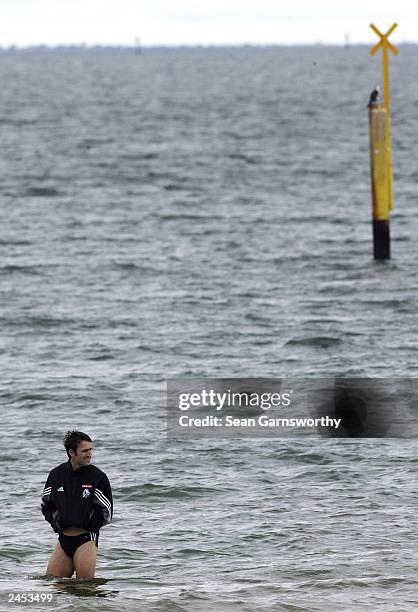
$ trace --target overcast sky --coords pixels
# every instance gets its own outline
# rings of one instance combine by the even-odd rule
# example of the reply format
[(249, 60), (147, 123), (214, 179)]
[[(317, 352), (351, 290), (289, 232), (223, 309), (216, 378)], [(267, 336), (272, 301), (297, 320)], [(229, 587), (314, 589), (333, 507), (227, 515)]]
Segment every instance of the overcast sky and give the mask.
[(360, 42), (372, 44), (378, 40), (369, 27), (371, 20), (385, 32), (395, 20), (399, 26), (389, 39), (396, 44), (403, 41), (418, 42), (418, 5), (411, 0), (327, 0), (0, 0), (0, 46), (15, 44), (21, 46), (36, 44), (94, 44), (133, 45), (136, 37), (140, 37), (142, 45), (215, 44), (293, 44), (321, 42), (343, 44), (348, 36), (352, 43)]

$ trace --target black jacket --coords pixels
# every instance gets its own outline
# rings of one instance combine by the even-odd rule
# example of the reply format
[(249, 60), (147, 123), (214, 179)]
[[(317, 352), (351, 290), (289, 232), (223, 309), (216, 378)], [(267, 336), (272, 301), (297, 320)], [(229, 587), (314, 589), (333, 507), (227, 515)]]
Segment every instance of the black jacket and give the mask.
[(58, 533), (69, 527), (77, 527), (84, 528), (90, 531), (96, 531), (105, 525), (111, 522), (113, 511), (113, 502), (110, 484), (106, 474), (94, 465), (84, 466), (74, 472), (69, 459), (52, 470), (47, 479), (42, 497), (41, 508), (45, 518), (51, 525), (54, 531)]

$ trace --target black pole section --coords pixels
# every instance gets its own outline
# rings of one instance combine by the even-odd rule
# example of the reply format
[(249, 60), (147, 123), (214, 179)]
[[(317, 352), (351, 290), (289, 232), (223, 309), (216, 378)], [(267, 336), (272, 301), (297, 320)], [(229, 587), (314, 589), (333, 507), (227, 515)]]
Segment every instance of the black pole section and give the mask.
[(379, 220), (373, 219), (373, 232), (374, 254), (374, 259), (381, 260), (390, 259), (390, 237), (389, 220)]

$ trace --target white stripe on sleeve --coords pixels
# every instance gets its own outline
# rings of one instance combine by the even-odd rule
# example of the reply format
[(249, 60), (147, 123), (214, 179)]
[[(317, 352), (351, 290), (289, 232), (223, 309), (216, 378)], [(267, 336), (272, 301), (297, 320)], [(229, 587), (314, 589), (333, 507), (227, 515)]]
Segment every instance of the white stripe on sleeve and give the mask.
[(98, 489), (96, 489), (95, 492), (95, 494), (99, 501), (101, 501), (109, 511), (110, 513), (111, 508), (111, 504), (110, 502), (104, 494)]

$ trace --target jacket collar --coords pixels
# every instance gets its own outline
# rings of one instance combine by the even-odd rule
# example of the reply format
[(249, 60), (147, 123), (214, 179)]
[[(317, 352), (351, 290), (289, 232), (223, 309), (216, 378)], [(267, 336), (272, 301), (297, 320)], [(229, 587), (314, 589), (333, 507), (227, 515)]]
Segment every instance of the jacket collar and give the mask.
[(90, 467), (91, 466), (83, 466), (78, 469), (79, 470), (74, 470), (71, 463), (71, 459), (68, 459), (67, 464), (68, 469), (70, 472), (75, 474), (83, 471)]

